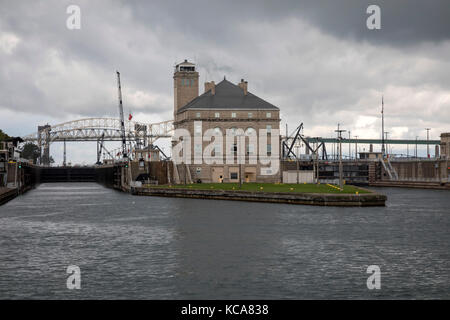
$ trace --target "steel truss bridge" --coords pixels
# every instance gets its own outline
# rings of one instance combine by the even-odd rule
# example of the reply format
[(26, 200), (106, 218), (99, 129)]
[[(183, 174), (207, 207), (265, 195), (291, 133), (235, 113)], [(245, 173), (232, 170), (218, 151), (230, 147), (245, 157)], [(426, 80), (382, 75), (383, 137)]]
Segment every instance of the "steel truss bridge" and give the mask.
[[(22, 137), (25, 143), (30, 142), (37, 144), (43, 157), (45, 166), (49, 164), (50, 144), (54, 142), (77, 142), (91, 141), (99, 143), (101, 141), (122, 141), (121, 130), (121, 124), (119, 118), (86, 118), (53, 125), (38, 126), (38, 131), (32, 134)], [(152, 146), (160, 138), (171, 138), (174, 130), (172, 120), (149, 124), (140, 122), (125, 120), (126, 139), (130, 147), (130, 151), (134, 147), (140, 147)], [(287, 136), (281, 136), (285, 150), (284, 157), (290, 157), (292, 153), (292, 149), (296, 141), (300, 137), (307, 144), (309, 149), (313, 152), (319, 151), (312, 149), (311, 145), (316, 144), (316, 148), (322, 147), (322, 153), (326, 154), (325, 143), (340, 143), (381, 144), (383, 143), (382, 139), (368, 139), (360, 138), (356, 139), (336, 138), (308, 137), (300, 133), (301, 125), (297, 129), (296, 135)], [(385, 139), (384, 143), (389, 145), (395, 144), (410, 145), (439, 145), (441, 140), (413, 140)], [(107, 153), (116, 157), (116, 150)]]
[[(116, 118), (86, 118), (53, 125), (38, 126), (38, 132), (22, 137), (23, 141), (35, 143), (40, 147), (41, 152), (48, 165), (50, 144), (54, 142), (95, 141), (93, 142), (106, 141), (122, 141), (120, 120)], [(143, 147), (151, 145), (159, 138), (171, 138), (173, 130), (173, 120), (150, 124), (125, 120), (126, 141)]]
[(441, 141), (439, 140), (423, 140), (416, 139), (412, 140), (406, 139), (379, 139), (351, 138), (343, 138), (345, 137), (335, 138), (311, 137), (303, 135), (303, 122), (289, 135), (281, 136), (282, 158), (285, 159), (297, 159), (298, 156), (294, 153), (293, 149), (300, 146), (303, 142), (305, 146), (305, 150), (308, 154), (310, 152), (317, 157), (319, 153), (322, 153), (322, 159), (328, 159), (326, 144), (371, 144), (400, 145), (417, 145), (428, 145), (440, 145)]
[[(412, 145), (418, 144), (419, 145), (440, 145), (440, 140), (416, 140), (394, 139), (385, 139), (384, 142), (386, 144)], [(378, 139), (365, 139), (363, 138), (359, 139), (349, 138), (351, 139), (346, 138), (342, 138), (341, 143), (350, 143), (355, 144), (353, 143), (368, 144), (382, 144), (384, 140)], [(305, 140), (311, 143), (339, 143), (339, 138), (333, 138), (311, 137), (305, 137)]]

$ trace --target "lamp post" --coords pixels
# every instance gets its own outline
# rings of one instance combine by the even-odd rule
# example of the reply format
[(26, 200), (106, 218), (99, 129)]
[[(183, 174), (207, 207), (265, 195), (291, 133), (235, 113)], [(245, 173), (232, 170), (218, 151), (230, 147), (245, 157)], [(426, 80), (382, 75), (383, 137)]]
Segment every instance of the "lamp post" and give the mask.
[(425, 129), (427, 132), (427, 158), (430, 158), (429, 147), (429, 131), (432, 129), (430, 128), (425, 128)]
[[(243, 156), (245, 161), (245, 157), (240, 150), (242, 149), (241, 142), (243, 141), (239, 141), (242, 136), (245, 140), (245, 138), (245, 134), (236, 134), (237, 140), (236, 146), (237, 150), (236, 149), (237, 155), (237, 160), (239, 164), (239, 187), (241, 190), (242, 186), (242, 158)], [(245, 145), (245, 141), (244, 139), (244, 147)]]
[(334, 132), (337, 132), (338, 136), (339, 156), (339, 185), (342, 192), (343, 189), (343, 175), (342, 156), (342, 133), (346, 131), (346, 130), (339, 129), (340, 128), (340, 124), (338, 122), (338, 129)]
[(351, 132), (349, 129), (348, 133), (349, 139), (349, 144), (348, 142), (349, 147), (349, 151), (348, 155), (350, 161), (351, 158), (351, 146), (350, 142), (351, 136)]
[(418, 136), (416, 136), (415, 151), (415, 156), (416, 160), (418, 156), (417, 148), (417, 144)]
[(358, 135), (354, 136), (355, 140), (355, 160), (359, 159), (358, 158), (358, 136), (356, 136)]

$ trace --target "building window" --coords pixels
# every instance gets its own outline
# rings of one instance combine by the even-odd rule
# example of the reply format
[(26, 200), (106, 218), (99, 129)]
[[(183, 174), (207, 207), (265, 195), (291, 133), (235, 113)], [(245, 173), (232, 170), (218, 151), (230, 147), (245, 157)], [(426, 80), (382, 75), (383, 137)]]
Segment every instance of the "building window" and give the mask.
[(246, 130), (245, 134), (248, 136), (255, 134), (256, 134), (256, 132), (254, 128), (250, 127)]
[(266, 113), (266, 118), (271, 118), (271, 113), (269, 112)]
[(219, 145), (215, 145), (214, 148), (214, 155), (219, 156), (221, 155), (221, 146)]
[(219, 127), (215, 127), (217, 128), (214, 128), (214, 131), (216, 135), (221, 135), (222, 133), (221, 134), (221, 129)]
[(236, 118), (236, 112), (232, 112), (231, 115), (232, 118)]
[(199, 112), (196, 113), (196, 118), (200, 118), (201, 117), (201, 113)]
[(248, 118), (253, 118), (253, 113), (249, 112), (248, 114)]
[(181, 86), (184, 86), (184, 79), (181, 79)]
[(231, 172), (230, 175), (230, 179), (233, 180), (237, 180), (238, 178), (238, 173), (236, 172)]
[(197, 134), (201, 134), (202, 132), (202, 128), (201, 124), (195, 124), (195, 133)]
[(267, 125), (266, 127), (267, 133), (271, 133), (272, 126), (271, 125)]
[(271, 153), (271, 146), (269, 143), (267, 146), (267, 155), (269, 155), (270, 157)]
[(231, 149), (232, 155), (236, 155), (237, 153), (237, 145), (235, 142), (231, 147)]
[(230, 128), (231, 133), (234, 137), (237, 133), (237, 128), (236, 127), (232, 127), (233, 128)]
[(202, 153), (202, 145), (200, 144), (195, 144), (194, 151), (196, 156), (197, 155), (201, 155)]
[(218, 112), (215, 113), (215, 118), (220, 118), (220, 113)]
[(246, 146), (247, 150), (247, 155), (254, 155), (254, 145), (252, 144), (250, 144)]
[(191, 86), (193, 87), (195, 83), (195, 80), (193, 79), (191, 79)]

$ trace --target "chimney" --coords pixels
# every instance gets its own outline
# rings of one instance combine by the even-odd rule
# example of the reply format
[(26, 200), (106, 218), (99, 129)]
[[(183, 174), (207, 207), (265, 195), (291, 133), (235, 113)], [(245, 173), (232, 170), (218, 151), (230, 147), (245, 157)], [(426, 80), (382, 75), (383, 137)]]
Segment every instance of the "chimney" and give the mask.
[(209, 82), (205, 82), (205, 92), (209, 91), (210, 90), (211, 90), (211, 94), (214, 95), (215, 95), (215, 82), (213, 81)]
[(243, 80), (245, 79), (241, 79), (241, 82), (237, 85), (244, 91), (244, 95), (247, 95), (248, 91), (248, 82), (246, 81)]

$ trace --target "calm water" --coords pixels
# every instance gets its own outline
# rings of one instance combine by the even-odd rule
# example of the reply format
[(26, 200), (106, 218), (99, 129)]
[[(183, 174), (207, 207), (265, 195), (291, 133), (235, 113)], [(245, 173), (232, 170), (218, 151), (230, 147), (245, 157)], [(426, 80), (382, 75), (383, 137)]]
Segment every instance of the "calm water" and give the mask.
[[(44, 184), (0, 208), (0, 299), (69, 298), (208, 299), (391, 298), (450, 298), (450, 191), (400, 189), (379, 189), (390, 197), (386, 208), (330, 208), (306, 206), (132, 196), (89, 183)], [(67, 290), (66, 285), (66, 267), (77, 264), (81, 269), (81, 290)], [(382, 290), (367, 290), (367, 265), (380, 265)]]

